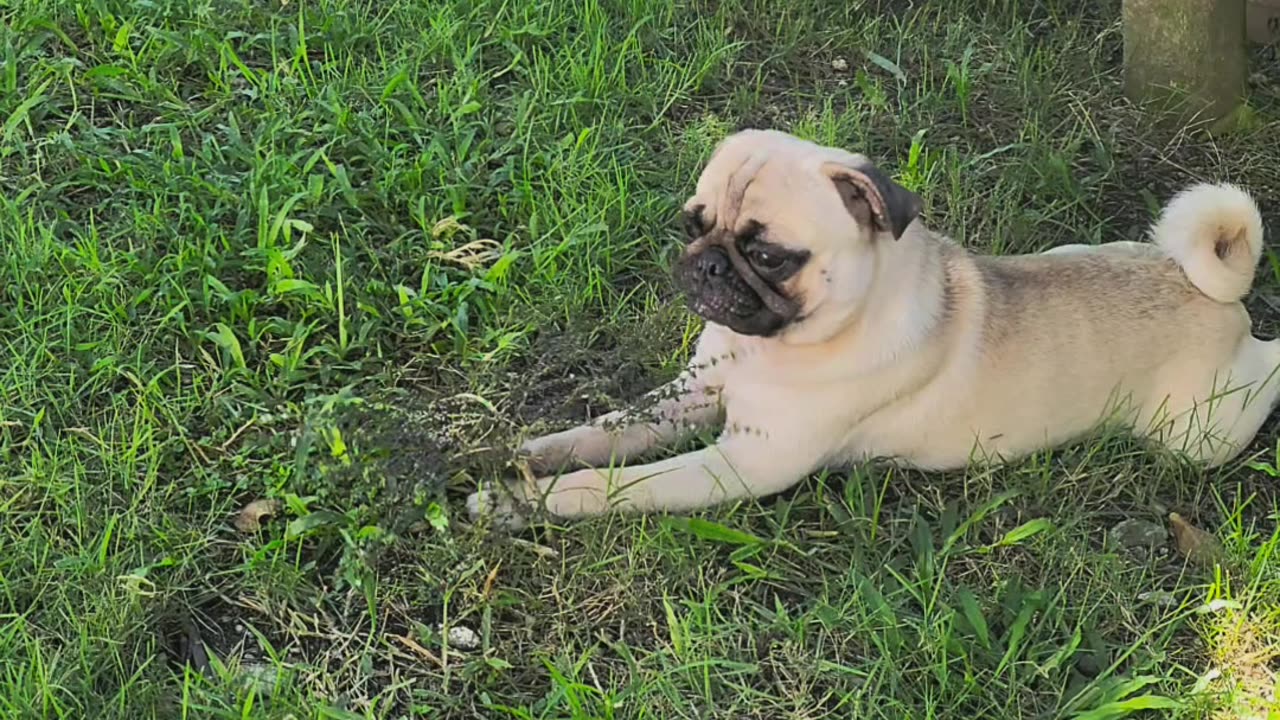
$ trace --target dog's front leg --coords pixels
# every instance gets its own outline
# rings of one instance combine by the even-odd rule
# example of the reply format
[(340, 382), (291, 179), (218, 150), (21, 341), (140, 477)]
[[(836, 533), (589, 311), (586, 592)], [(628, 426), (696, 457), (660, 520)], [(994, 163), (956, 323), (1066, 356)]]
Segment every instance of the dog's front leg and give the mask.
[(509, 527), (520, 527), (527, 512), (540, 506), (553, 516), (568, 519), (597, 515), (613, 510), (632, 512), (689, 511), (747, 497), (762, 497), (782, 491), (793, 485), (815, 466), (817, 461), (793, 446), (785, 446), (749, 436), (731, 436), (705, 448), (660, 461), (632, 467), (588, 469), (538, 480), (533, 487), (515, 489), (516, 497), (503, 496), (502, 490), (477, 493), (469, 497), (468, 506), (473, 517), (491, 515), (496, 521)]
[(543, 473), (557, 471), (571, 464), (598, 466), (622, 463), (644, 452), (674, 443), (687, 435), (714, 425), (721, 415), (720, 391), (708, 375), (696, 368), (690, 368), (673, 381), (651, 391), (630, 408), (606, 414), (587, 424), (533, 439), (523, 444), (519, 450), (535, 472)]

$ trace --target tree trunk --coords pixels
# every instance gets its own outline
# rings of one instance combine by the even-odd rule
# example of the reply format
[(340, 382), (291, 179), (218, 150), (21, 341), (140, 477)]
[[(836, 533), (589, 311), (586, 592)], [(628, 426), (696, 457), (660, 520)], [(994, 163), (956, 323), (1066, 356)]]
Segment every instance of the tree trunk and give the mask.
[(1122, 0), (1122, 15), (1124, 42), (1124, 80), (1126, 93), (1135, 103), (1154, 103), (1159, 111), (1170, 111), (1182, 122), (1194, 121), (1213, 122), (1228, 116), (1239, 106), (1245, 93), (1247, 74), (1245, 0)]

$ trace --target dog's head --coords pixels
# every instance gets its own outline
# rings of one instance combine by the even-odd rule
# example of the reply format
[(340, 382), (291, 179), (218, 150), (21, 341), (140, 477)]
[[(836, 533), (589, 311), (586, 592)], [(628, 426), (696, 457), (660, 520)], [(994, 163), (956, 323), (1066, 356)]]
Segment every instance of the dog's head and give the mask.
[(683, 206), (687, 244), (673, 270), (693, 312), (742, 334), (805, 342), (822, 341), (838, 330), (852, 316), (869, 289), (876, 270), (877, 247), (898, 240), (920, 212), (921, 198), (893, 181), (864, 156), (811, 143), (777, 131), (748, 130), (734, 134), (720, 144), (700, 176), (695, 193)]

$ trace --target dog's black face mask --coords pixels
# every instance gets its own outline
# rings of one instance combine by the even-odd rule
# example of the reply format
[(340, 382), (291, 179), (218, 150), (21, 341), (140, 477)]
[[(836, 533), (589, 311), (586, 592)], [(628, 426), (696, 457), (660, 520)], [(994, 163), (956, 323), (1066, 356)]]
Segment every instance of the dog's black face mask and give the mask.
[(767, 337), (775, 335), (800, 317), (803, 304), (800, 298), (786, 296), (782, 285), (799, 272), (809, 260), (808, 251), (790, 249), (769, 241), (767, 229), (759, 223), (747, 223), (746, 230), (736, 234), (721, 228), (707, 228), (704, 222), (701, 207), (694, 207), (685, 213), (684, 224), (689, 243), (674, 266), (674, 277), (692, 311), (708, 321), (725, 326), (740, 334)]

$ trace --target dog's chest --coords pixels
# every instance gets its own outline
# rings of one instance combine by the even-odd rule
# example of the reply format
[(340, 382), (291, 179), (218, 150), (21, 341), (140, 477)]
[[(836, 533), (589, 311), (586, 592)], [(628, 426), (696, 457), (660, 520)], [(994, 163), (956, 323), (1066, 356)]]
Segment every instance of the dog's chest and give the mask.
[(827, 435), (846, 419), (839, 399), (844, 394), (840, 388), (827, 384), (809, 382), (808, 378), (796, 376), (794, 369), (777, 368), (770, 362), (748, 358), (731, 363), (725, 368), (721, 395), (725, 410), (724, 433), (729, 434), (744, 434), (765, 439), (782, 440), (791, 437), (802, 437), (810, 441), (816, 435)]
[[(920, 413), (904, 406), (917, 406), (920, 398), (911, 398), (910, 389), (919, 388), (931, 365), (902, 362), (884, 365), (881, 369), (859, 373), (850, 371), (850, 363), (842, 362), (842, 355), (828, 358), (803, 357), (749, 348), (727, 355), (720, 368), (721, 396), (725, 410), (725, 434), (743, 434), (788, 445), (801, 444), (830, 457), (850, 452), (860, 456), (869, 446), (900, 446), (918, 434)], [(898, 422), (899, 409), (916, 419), (905, 423)]]

